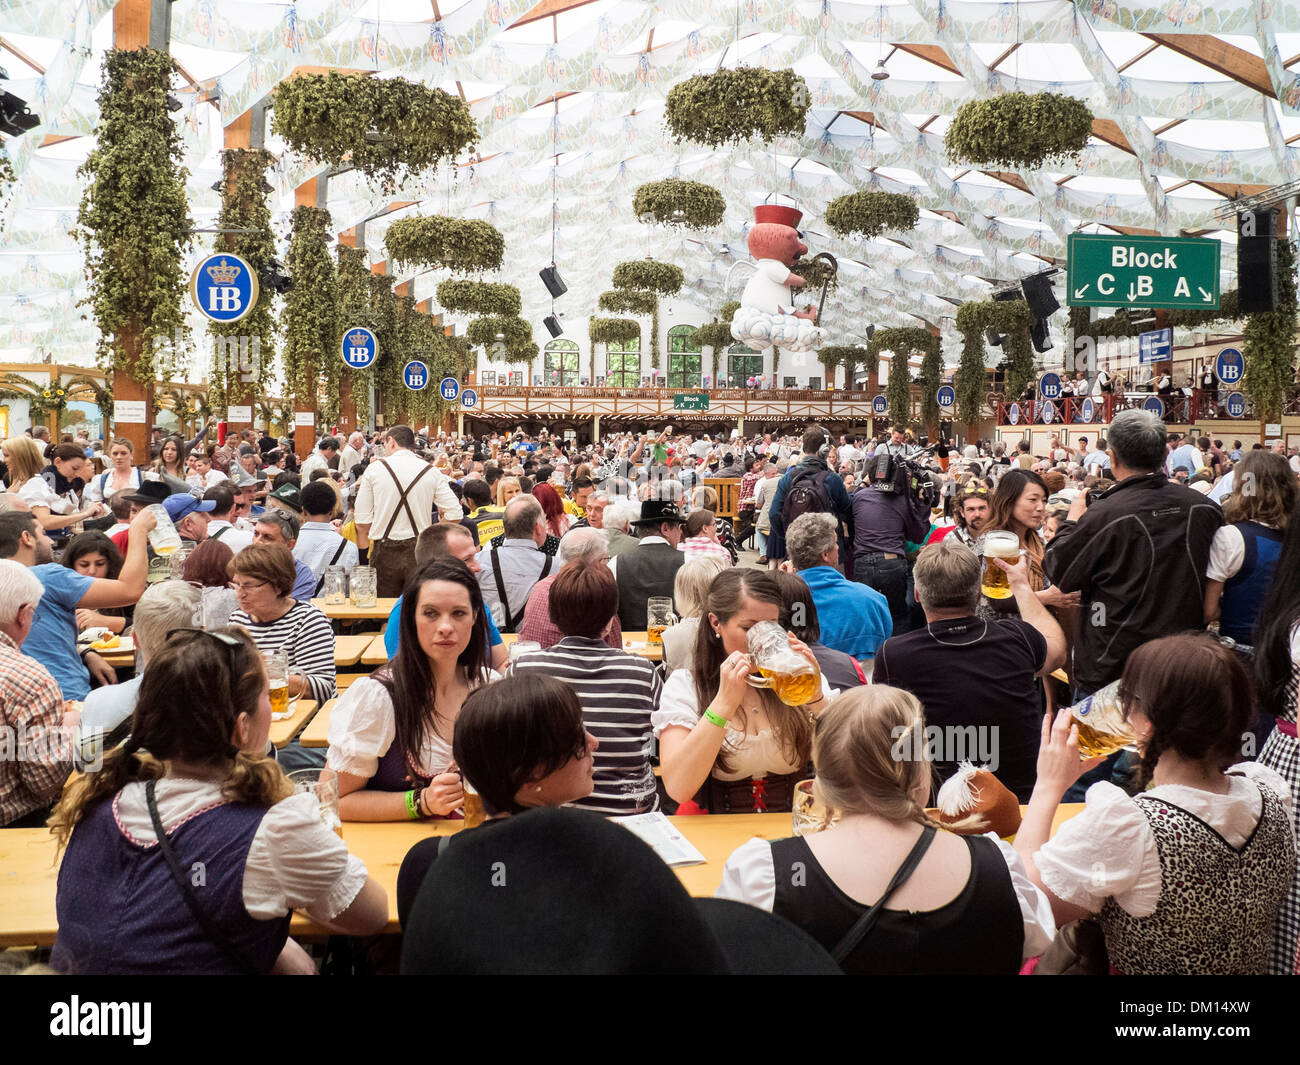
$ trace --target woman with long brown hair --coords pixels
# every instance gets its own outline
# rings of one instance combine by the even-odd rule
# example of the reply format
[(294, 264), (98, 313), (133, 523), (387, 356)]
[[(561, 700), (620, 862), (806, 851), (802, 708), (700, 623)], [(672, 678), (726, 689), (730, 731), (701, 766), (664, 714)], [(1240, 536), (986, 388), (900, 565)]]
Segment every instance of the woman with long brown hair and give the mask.
[(151, 466), (151, 472), (155, 475), (154, 480), (166, 476), (185, 482), (188, 475), (187, 462), (189, 448), (178, 434), (171, 434), (164, 437), (159, 450), (159, 456)]
[[(1063, 593), (1051, 585), (1044, 574), (1042, 565), (1045, 545), (1040, 532), (1046, 513), (1046, 501), (1050, 493), (1043, 478), (1029, 470), (1011, 469), (1001, 477), (993, 494), (984, 530), (1006, 530), (1017, 535), (1022, 550), (1028, 559), (1030, 584), (1043, 606), (1062, 608), (1079, 606), (1079, 593)], [(982, 597), (979, 610), (981, 614), (1016, 610), (1013, 599), (1000, 600), (995, 603)]]
[[(835, 822), (821, 832), (775, 841), (756, 839), (738, 848), (727, 861), (717, 895), (754, 905), (785, 917), (809, 932), (852, 974), (1015, 974), (1025, 959), (1040, 954), (1051, 941), (1054, 921), (1046, 897), (1030, 883), (1014, 850), (993, 835), (958, 835), (931, 819), (924, 809), (934, 772), (921, 705), (912, 693), (876, 684), (844, 693), (817, 719), (813, 738), (814, 794)], [(913, 871), (890, 892), (891, 878), (915, 850), (921, 853)], [(854, 938), (858, 921), (877, 903), (879, 915), (867, 931)], [(952, 825), (959, 833), (973, 830), (971, 824)]]
[(345, 821), (390, 821), (450, 816), (463, 805), (464, 796), (451, 749), (455, 721), (468, 694), (493, 678), (483, 617), (484, 608), (478, 582), (464, 562), (452, 557), (437, 557), (419, 568), (403, 590), (400, 618), (401, 636), (397, 655), (387, 667), (349, 687), (332, 714), (329, 725), (327, 765), (340, 775), (340, 813)]
[[(701, 795), (700, 804), (713, 813), (791, 810), (794, 782), (806, 775), (811, 749), (812, 721), (833, 694), (823, 676), (821, 697), (799, 708), (786, 705), (769, 689), (752, 687), (747, 680), (754, 671), (748, 652), (747, 631), (759, 622), (779, 620), (783, 600), (777, 583), (764, 571), (746, 568), (723, 571), (712, 583), (699, 627), (692, 669), (675, 671), (666, 683), (651, 722), (659, 742), (663, 781), (670, 797), (683, 804)], [(805, 644), (791, 636), (789, 647), (815, 667), (817, 662)]]
[[(387, 896), (324, 821), (314, 794), (298, 794), (275, 762), (265, 756), (271, 716), (267, 680), (257, 648), (242, 629), (174, 631), (144, 673), (127, 744), (108, 753), (100, 770), (76, 776), (68, 785), (50, 823), (63, 853), (56, 899), (58, 930), (50, 964), (61, 972), (103, 974), (258, 973), (313, 970), (305, 953), (288, 939), (289, 910), (296, 907), (339, 933), (376, 934), (387, 923)], [(193, 891), (195, 870), (202, 870), (201, 891)]]

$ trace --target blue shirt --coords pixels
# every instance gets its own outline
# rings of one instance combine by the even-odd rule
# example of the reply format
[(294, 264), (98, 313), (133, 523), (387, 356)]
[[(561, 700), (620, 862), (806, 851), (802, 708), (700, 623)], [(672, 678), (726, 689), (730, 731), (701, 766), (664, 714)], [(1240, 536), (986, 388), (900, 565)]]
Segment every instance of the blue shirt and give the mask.
[(858, 659), (874, 657), (881, 644), (892, 635), (892, 621), (887, 598), (880, 592), (864, 584), (848, 580), (835, 568), (823, 565), (797, 572), (810, 590), (818, 618), (822, 644)]
[(1186, 467), (1190, 474), (1195, 474), (1202, 464), (1202, 456), (1200, 451), (1192, 445), (1184, 443), (1177, 448), (1170, 455), (1166, 465), (1166, 471), (1171, 477), (1179, 466)]
[(31, 571), (41, 582), (45, 590), (36, 609), (31, 631), (21, 650), (46, 668), (59, 685), (65, 700), (77, 701), (84, 700), (90, 689), (89, 673), (77, 651), (76, 640), (78, 631), (75, 616), (77, 605), (94, 583), (94, 579), (54, 562), (31, 567)]
[[(403, 598), (399, 596), (388, 619), (388, 623), (384, 635), (386, 652), (391, 660), (396, 657), (400, 644), (400, 612)], [(499, 631), (494, 623), (489, 611), (484, 609), (484, 617), (487, 627), (489, 648), (495, 647), (503, 642)]]
[(309, 566), (299, 559), (295, 559), (295, 569), (296, 573), (295, 582), (290, 595), (297, 601), (309, 603), (314, 595), (318, 580)]

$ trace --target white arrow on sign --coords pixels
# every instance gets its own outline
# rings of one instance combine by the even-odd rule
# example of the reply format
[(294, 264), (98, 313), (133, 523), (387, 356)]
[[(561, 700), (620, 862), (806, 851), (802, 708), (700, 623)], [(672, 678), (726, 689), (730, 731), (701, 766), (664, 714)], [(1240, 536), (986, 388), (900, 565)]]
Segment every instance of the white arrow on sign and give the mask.
[(1204, 302), (1211, 302), (1213, 299), (1213, 294), (1202, 287), (1198, 285), (1198, 290), (1202, 296)]
[(1075, 290), (1073, 298), (1078, 299), (1082, 298), (1090, 286), (1090, 283), (1082, 286), (1082, 287)]

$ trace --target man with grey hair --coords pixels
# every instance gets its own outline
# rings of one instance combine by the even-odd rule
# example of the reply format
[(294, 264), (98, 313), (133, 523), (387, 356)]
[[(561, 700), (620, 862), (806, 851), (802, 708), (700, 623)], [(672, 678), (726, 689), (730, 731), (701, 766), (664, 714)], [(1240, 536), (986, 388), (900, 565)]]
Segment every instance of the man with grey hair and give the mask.
[(494, 622), (502, 632), (516, 632), (523, 619), (529, 595), (538, 581), (550, 573), (554, 560), (540, 550), (549, 534), (541, 504), (532, 495), (520, 494), (509, 501), (503, 514), (504, 541), (499, 548), (489, 545), (482, 548), (477, 557), (481, 569), (477, 576), (486, 608), (491, 612)]
[[(300, 528), (298, 517), (289, 511), (277, 508), (268, 508), (256, 521), (253, 543), (279, 544), (286, 547), (293, 554)], [(295, 583), (291, 593), (292, 598), (301, 602), (309, 602), (315, 591), (317, 580), (310, 566), (295, 556)]]
[(636, 549), (639, 540), (628, 532), (630, 524), (637, 516), (638, 512), (621, 502), (611, 504), (606, 507), (603, 516), (603, 527), (607, 540), (611, 559)]
[(0, 562), (0, 728), (7, 739), (0, 748), (0, 827), (40, 827), (58, 796), (72, 767), (71, 745), (59, 742), (61, 726), (75, 722), (75, 714), (65, 717), (63, 697), (57, 682), (39, 662), (22, 652), (22, 644), (30, 632), (44, 589), (42, 582), (21, 562), (4, 560)]
[(1082, 593), (1071, 680), (1076, 699), (1092, 693), (1119, 678), (1129, 654), (1141, 644), (1160, 637), (1203, 627), (1206, 574), (1211, 542), (1223, 521), (1221, 509), (1201, 494), (1168, 480), (1164, 473), (1166, 434), (1164, 423), (1150, 412), (1133, 408), (1116, 414), (1107, 436), (1112, 474), (1119, 483), (1089, 505), (1087, 492), (1077, 497), (1047, 548), (1043, 563), (1044, 574), (1064, 592)]
[(845, 578), (839, 569), (839, 544), (836, 519), (830, 513), (807, 513), (795, 519), (786, 532), (787, 556), (798, 575), (809, 588), (817, 614), (823, 644), (861, 661), (873, 658), (880, 646), (892, 634), (892, 621), (887, 598), (874, 588)]
[(353, 432), (348, 438), (346, 444), (340, 453), (339, 468), (346, 478), (350, 477), (352, 468), (363, 461), (365, 446), (365, 436), (359, 432)]
[(1006, 571), (1020, 616), (984, 621), (975, 614), (981, 593), (982, 562), (971, 549), (950, 537), (922, 548), (914, 568), (915, 592), (926, 618), (927, 627), (887, 640), (875, 660), (872, 682), (902, 688), (914, 694), (925, 708), (927, 726), (940, 728), (946, 743), (935, 763), (941, 779), (952, 776), (961, 760), (983, 762), (1022, 803), (1028, 801), (1035, 781), (1042, 715), (1036, 678), (1049, 674), (1065, 661), (1066, 646), (1063, 631), (1039, 600), (1029, 583), (1027, 558), (1020, 558), (1015, 566), (999, 565)]
[[(555, 572), (538, 581), (529, 595), (524, 620), (519, 630), (520, 640), (537, 641), (544, 650), (559, 642), (565, 636), (551, 620), (549, 604), (550, 587), (559, 573)], [(602, 530), (586, 527), (580, 527), (571, 530), (561, 539), (557, 557), (561, 569), (576, 564), (602, 565), (610, 561), (609, 548)], [(611, 627), (604, 637), (604, 642), (615, 649), (622, 651), (622, 628), (616, 615)]]
[(132, 633), (136, 654), (134, 679), (122, 683), (98, 688), (88, 694), (83, 705), (78, 746), (82, 764), (92, 764), (99, 760), (105, 749), (117, 745), (126, 737), (148, 660), (160, 651), (172, 631), (201, 626), (201, 591), (185, 581), (170, 580), (149, 586), (134, 609)]

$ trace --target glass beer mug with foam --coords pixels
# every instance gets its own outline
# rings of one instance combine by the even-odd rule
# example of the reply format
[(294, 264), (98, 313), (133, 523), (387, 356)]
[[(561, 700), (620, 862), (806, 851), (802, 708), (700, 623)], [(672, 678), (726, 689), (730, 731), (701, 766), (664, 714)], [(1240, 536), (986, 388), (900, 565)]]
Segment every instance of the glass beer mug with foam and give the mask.
[(770, 687), (785, 704), (792, 706), (801, 706), (814, 701), (821, 695), (822, 687), (820, 670), (790, 648), (788, 633), (776, 622), (764, 621), (755, 625), (749, 630), (747, 638), (749, 655), (759, 674), (758, 678), (752, 675), (748, 681), (753, 687)]
[(1019, 538), (1013, 532), (1001, 530), (992, 530), (985, 533), (982, 538), (983, 570), (981, 590), (986, 597), (993, 599), (1007, 599), (1013, 596), (1008, 576), (993, 559), (1001, 559), (1009, 565), (1014, 565), (1020, 554)]
[(263, 657), (267, 675), (270, 700), (273, 719), (280, 720), (292, 715), (298, 697), (289, 697), (289, 678), (291, 670), (287, 650), (282, 650), (264, 653)]
[(678, 620), (673, 611), (673, 600), (669, 597), (649, 597), (647, 601), (647, 644), (652, 645), (661, 644), (663, 632)]

